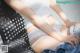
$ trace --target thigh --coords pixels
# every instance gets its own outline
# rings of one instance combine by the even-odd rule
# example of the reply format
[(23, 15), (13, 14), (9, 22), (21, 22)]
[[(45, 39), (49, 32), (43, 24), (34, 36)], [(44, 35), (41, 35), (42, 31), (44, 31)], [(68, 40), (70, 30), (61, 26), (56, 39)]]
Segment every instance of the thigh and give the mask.
[(32, 48), (38, 53), (39, 53), (45, 49), (55, 48), (60, 44), (58, 43), (62, 43), (53, 38), (49, 36), (43, 36), (37, 40), (33, 45), (32, 43)]

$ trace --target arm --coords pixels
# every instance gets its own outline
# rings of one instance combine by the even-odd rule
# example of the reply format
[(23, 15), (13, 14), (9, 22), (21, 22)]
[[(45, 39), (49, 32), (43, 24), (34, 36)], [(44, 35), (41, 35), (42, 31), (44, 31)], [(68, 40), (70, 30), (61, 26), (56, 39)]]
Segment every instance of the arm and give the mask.
[(62, 41), (63, 40), (61, 36), (60, 37), (54, 34), (52, 28), (52, 27), (45, 23), (40, 20), (39, 18), (32, 9), (29, 8), (25, 5), (23, 5), (25, 4), (20, 1), (22, 0), (5, 0), (5, 2), (9, 5), (15, 10), (23, 15), (28, 18), (29, 18), (32, 23), (38, 28), (46, 33), (46, 34), (51, 36), (60, 41)]
[(70, 24), (70, 22), (65, 14), (62, 10), (58, 5), (56, 2), (56, 0), (55, 0), (51, 2), (50, 1), (50, 6), (54, 11), (55, 9), (55, 11), (60, 17), (64, 23), (65, 26), (66, 24), (66, 26)]

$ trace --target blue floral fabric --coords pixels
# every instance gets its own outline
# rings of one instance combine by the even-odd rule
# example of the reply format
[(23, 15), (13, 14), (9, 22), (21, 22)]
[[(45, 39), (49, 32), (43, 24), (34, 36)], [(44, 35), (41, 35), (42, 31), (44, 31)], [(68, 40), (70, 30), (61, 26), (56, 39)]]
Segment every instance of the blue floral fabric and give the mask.
[(78, 44), (74, 46), (72, 46), (72, 45), (68, 43), (66, 43), (59, 45), (56, 49), (56, 50), (51, 49), (47, 49), (42, 52), (43, 53), (80, 53), (80, 44)]

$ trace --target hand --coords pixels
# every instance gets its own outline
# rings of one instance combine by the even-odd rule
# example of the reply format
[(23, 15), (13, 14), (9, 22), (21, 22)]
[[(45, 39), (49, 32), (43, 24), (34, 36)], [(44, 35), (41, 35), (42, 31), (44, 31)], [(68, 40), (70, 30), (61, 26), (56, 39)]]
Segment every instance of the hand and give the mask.
[(64, 31), (66, 29), (71, 27), (71, 26), (76, 24), (78, 22), (73, 22), (69, 20), (66, 20), (64, 25), (62, 26), (61, 31)]
[(79, 43), (79, 39), (77, 37), (71, 36), (67, 36), (65, 42), (67, 42), (73, 45), (73, 46)]
[(66, 26), (68, 28), (73, 25), (77, 23), (78, 22), (73, 22), (69, 20), (66, 20), (65, 24), (66, 23), (65, 27)]

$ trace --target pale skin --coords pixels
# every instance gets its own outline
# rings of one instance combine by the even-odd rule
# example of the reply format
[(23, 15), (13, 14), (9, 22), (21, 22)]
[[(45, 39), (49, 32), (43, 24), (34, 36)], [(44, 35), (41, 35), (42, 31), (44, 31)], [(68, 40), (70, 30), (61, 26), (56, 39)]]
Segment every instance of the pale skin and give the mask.
[[(47, 35), (44, 34), (40, 34), (41, 35), (41, 37), (34, 41), (34, 38), (33, 41), (30, 42), (32, 43), (32, 47), (37, 53), (41, 53), (41, 51), (43, 51), (44, 49), (49, 49), (49, 48), (56, 48), (60, 43), (63, 43)], [(46, 17), (48, 19), (48, 24), (53, 26), (54, 29), (54, 24), (56, 20), (53, 17), (48, 17), (48, 18)], [(34, 25), (32, 25), (27, 29), (28, 30), (28, 33), (33, 32), (35, 30), (36, 31), (37, 28)], [(67, 28), (61, 32), (61, 34), (59, 33), (59, 35), (67, 35)], [(71, 36), (69, 40), (72, 40), (73, 41), (73, 39), (75, 40), (75, 38)], [(55, 32), (55, 34), (58, 34), (58, 32)], [(72, 43), (68, 41), (69, 43)], [(52, 22), (54, 20), (54, 22)], [(49, 21), (51, 21), (50, 23)], [(34, 33), (36, 33), (34, 32)], [(66, 41), (67, 42), (67, 40)], [(45, 20), (46, 20), (46, 19)], [(52, 20), (52, 21), (51, 20)], [(68, 39), (68, 38), (67, 39)], [(33, 42), (34, 41), (34, 42)]]
[[(47, 35), (51, 36), (49, 38), (48, 37), (46, 37), (47, 39), (52, 40), (52, 42), (55, 42), (55, 44), (54, 43), (53, 44), (51, 43), (54, 46), (61, 42), (65, 41), (67, 39), (67, 35), (61, 35), (61, 36), (58, 36), (60, 34), (53, 32), (52, 27), (49, 25), (46, 24), (39, 19), (35, 12), (30, 8), (25, 5), (23, 5), (23, 3), (21, 2), (21, 0), (5, 0), (5, 1), (8, 5), (10, 5), (13, 9), (19, 13), (25, 16), (26, 17), (34, 24), (34, 26), (35, 26), (42, 31), (45, 32)], [(63, 11), (61, 10), (60, 7), (56, 4), (56, 0), (54, 0), (54, 2), (53, 3), (51, 2), (51, 5), (50, 6), (52, 9), (56, 11), (56, 13), (58, 14), (64, 23), (65, 26), (70, 25), (67, 22), (68, 19), (67, 19), (66, 15), (63, 13)], [(36, 52), (40, 52), (43, 48), (43, 46), (46, 47), (47, 45), (44, 44), (45, 40), (43, 42), (42, 41), (40, 43), (43, 43), (41, 46), (41, 48), (39, 48), (39, 45), (37, 45), (34, 47), (35, 49), (34, 49)], [(48, 45), (50, 47), (49, 44)], [(45, 26), (47, 26), (45, 27)], [(51, 37), (51, 38), (50, 38)], [(52, 39), (53, 38), (53, 39)]]
[[(36, 53), (41, 53), (41, 51), (43, 51), (44, 49), (55, 48), (59, 45), (59, 43), (62, 43), (59, 41), (45, 34), (40, 34), (42, 36), (40, 38), (34, 41), (34, 38), (33, 41), (31, 41), (32, 42), (32, 48), (36, 51)], [(49, 20), (47, 21), (49, 25), (52, 25), (54, 29), (54, 24), (56, 20), (53, 17), (46, 17)], [(28, 28), (27, 30), (28, 30), (28, 33), (32, 32), (37, 29), (37, 28), (33, 25)], [(63, 33), (63, 35), (66, 35), (66, 30), (62, 32)], [(55, 21), (53, 22), (53, 20)], [(51, 22), (49, 22), (50, 20)], [(55, 34), (56, 34), (56, 31)], [(46, 19), (45, 20), (46, 20)], [(51, 20), (52, 20), (52, 21)], [(35, 32), (34, 32), (35, 33)], [(60, 35), (60, 34), (59, 35)], [(34, 42), (33, 41), (34, 41)]]

